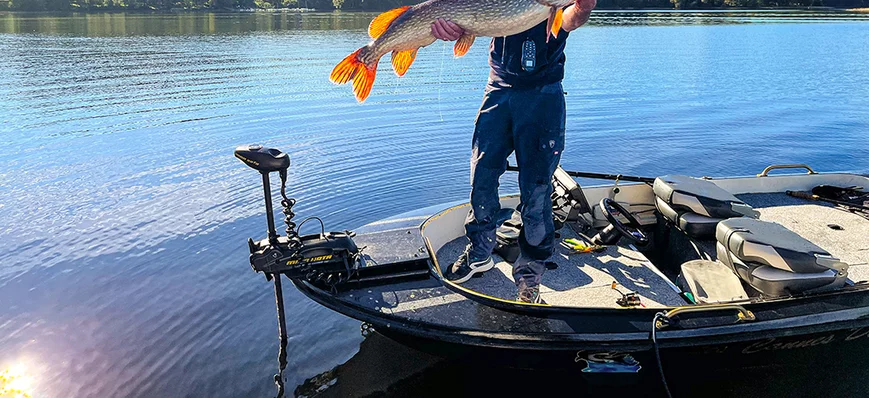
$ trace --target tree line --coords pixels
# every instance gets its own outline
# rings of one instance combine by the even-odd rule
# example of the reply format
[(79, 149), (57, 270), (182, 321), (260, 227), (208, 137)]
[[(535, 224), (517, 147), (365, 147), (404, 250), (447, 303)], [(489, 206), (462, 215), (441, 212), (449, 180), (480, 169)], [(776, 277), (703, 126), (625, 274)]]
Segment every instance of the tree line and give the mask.
[[(410, 5), (418, 3), (423, 0), (0, 0), (0, 8), (27, 11), (81, 11), (148, 10), (152, 11), (185, 10), (210, 10), (221, 11), (267, 9), (286, 9), (301, 8), (325, 11), (338, 9), (360, 11), (382, 11), (404, 5)], [(609, 9), (632, 9), (647, 8), (664, 9), (668, 8), (683, 9), (713, 9), (733, 7), (746, 8), (787, 7), (864, 7), (869, 4), (869, 0), (598, 0), (598, 8)]]

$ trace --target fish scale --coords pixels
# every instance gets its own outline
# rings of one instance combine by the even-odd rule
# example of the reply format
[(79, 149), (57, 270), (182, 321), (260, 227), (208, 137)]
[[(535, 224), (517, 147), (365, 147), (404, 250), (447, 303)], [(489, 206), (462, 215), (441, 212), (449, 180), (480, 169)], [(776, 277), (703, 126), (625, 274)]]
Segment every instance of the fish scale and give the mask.
[(346, 57), (335, 67), (330, 76), (332, 82), (338, 84), (353, 82), (353, 92), (358, 102), (364, 102), (372, 88), (380, 58), (387, 53), (392, 53), (393, 68), (398, 76), (403, 76), (411, 65), (419, 48), (432, 44), (436, 39), (431, 32), (431, 25), (438, 19), (450, 20), (465, 30), (463, 35), (456, 43), (454, 53), (457, 57), (464, 55), (477, 36), (498, 37), (508, 36), (525, 31), (548, 19), (552, 34), (556, 37), (561, 25), (561, 10), (576, 0), (430, 0), (411, 7), (403, 7), (388, 11), (375, 18), (369, 27), (369, 33), (374, 40)]

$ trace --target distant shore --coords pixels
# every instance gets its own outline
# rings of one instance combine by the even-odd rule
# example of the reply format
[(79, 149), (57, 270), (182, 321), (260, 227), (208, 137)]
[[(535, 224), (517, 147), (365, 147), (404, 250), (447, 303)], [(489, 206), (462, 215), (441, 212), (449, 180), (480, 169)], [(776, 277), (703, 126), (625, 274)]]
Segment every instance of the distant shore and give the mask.
[[(0, 0), (0, 12), (11, 12), (41, 14), (90, 13), (117, 13), (121, 12), (130, 13), (170, 13), (189, 12), (234, 13), (277, 12), (296, 13), (324, 13), (341, 12), (354, 13), (358, 12), (372, 13), (381, 12), (385, 10), (344, 9), (338, 10), (306, 8), (181, 8), (173, 8), (164, 10), (143, 8), (134, 9), (107, 7), (101, 7), (88, 9), (74, 8), (66, 10), (43, 10), (39, 11), (17, 10), (1, 8), (5, 0)], [(818, 6), (811, 7), (722, 7), (688, 8), (638, 7), (598, 7), (597, 10), (606, 11), (671, 11), (692, 12), (715, 11), (836, 11), (862, 13), (869, 13), (869, 8), (853, 8)]]

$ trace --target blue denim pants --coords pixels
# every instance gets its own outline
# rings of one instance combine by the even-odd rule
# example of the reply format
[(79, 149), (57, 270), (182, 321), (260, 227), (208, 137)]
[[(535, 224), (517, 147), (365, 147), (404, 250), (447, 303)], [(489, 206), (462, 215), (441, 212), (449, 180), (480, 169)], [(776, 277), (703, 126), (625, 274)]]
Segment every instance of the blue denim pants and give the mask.
[(519, 237), (520, 255), (513, 267), (513, 276), (517, 286), (537, 287), (545, 270), (545, 262), (552, 254), (554, 246), (554, 227), (551, 203), (552, 186), (551, 177), (560, 161), (565, 139), (565, 102), (561, 82), (530, 89), (500, 88), (488, 86), (475, 123), (471, 161), (471, 208), (465, 224), (466, 233), (471, 243), (471, 256), (478, 258), (490, 255), (495, 245), (496, 216), (500, 208), (498, 190), (500, 176), (505, 172), (508, 156), (514, 152), (519, 169), (520, 207), (523, 229)]

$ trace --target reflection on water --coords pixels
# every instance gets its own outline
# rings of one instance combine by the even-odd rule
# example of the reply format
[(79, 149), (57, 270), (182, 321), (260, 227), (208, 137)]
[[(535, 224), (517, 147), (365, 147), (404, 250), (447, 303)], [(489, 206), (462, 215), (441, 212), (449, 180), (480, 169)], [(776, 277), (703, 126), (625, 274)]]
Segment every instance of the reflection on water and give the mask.
[(32, 378), (27, 373), (23, 365), (16, 364), (0, 372), (0, 398), (30, 398), (32, 395)]
[[(277, 11), (273, 12), (227, 13), (210, 13), (150, 14), (119, 12), (115, 13), (73, 13), (65, 15), (54, 15), (0, 12), (0, 33), (34, 33), (79, 35), (92, 37), (138, 35), (157, 35), (243, 34), (286, 31), (355, 30), (366, 29), (376, 13), (348, 12), (336, 12), (330, 13)], [(869, 14), (834, 10), (810, 11), (777, 10), (757, 11), (718, 11), (673, 10), (635, 11), (599, 10), (592, 16), (591, 25), (606, 26), (641, 25), (707, 25), (753, 23), (823, 23), (869, 21)]]
[[(485, 38), (478, 41), (464, 58), (454, 59), (443, 42), (421, 50), (407, 76), (397, 79), (384, 61), (369, 101), (359, 106), (347, 88), (328, 83), (329, 70), (342, 58), (369, 40), (365, 31), (372, 14), (101, 14), (57, 16), (0, 12), (0, 231), (0, 367), (27, 357), (41, 366), (27, 366), (34, 397), (266, 396), (272, 394), (277, 348), (272, 287), (249, 269), (245, 239), (265, 236), (258, 176), (231, 156), (236, 145), (257, 142), (284, 149), (293, 159), (289, 181), (299, 216), (319, 215), (330, 229), (354, 228), (402, 212), (467, 198), (470, 137), (487, 75)], [(572, 33), (566, 49), (567, 147), (562, 160), (566, 168), (652, 176), (673, 173), (700, 175), (752, 175), (772, 163), (808, 163), (817, 170), (869, 172), (869, 31), (861, 16), (836, 12), (655, 12), (595, 12), (595, 26)], [(359, 324), (307, 300), (286, 284), (289, 331), (287, 389), (353, 358), (360, 346)], [(463, 375), (449, 362), (420, 378)], [(503, 193), (517, 191), (514, 174), (502, 180)], [(374, 379), (371, 389), (390, 390), (388, 378)], [(365, 364), (398, 373), (373, 359)]]
[[(480, 363), (471, 358), (443, 359), (405, 347), (374, 332), (362, 342), (357, 353), (346, 362), (306, 380), (293, 391), (297, 397), (339, 397), (392, 396), (408, 397), (479, 396), (491, 397), (556, 396), (628, 397), (667, 397), (657, 372), (621, 374), (584, 373), (574, 364), (542, 371), (498, 367), (490, 363)], [(783, 363), (775, 354), (750, 369), (719, 368), (716, 363), (702, 363), (682, 364), (704, 370), (697, 372), (687, 372), (677, 364), (664, 362), (668, 385), (674, 397), (822, 397), (866, 397), (865, 379), (869, 374), (864, 362), (865, 349), (859, 349), (848, 358), (832, 355), (806, 355), (810, 360), (798, 363)], [(820, 368), (825, 373), (840, 375), (834, 378), (818, 377)]]

